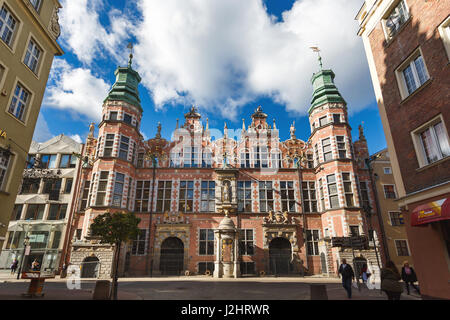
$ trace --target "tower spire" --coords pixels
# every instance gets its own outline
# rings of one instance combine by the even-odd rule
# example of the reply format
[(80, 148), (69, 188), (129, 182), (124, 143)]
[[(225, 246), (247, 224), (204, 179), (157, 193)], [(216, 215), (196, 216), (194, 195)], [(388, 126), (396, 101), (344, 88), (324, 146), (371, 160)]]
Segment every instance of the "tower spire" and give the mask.
[(129, 48), (130, 50), (129, 58), (128, 67), (131, 68), (133, 56), (133, 43), (131, 42), (129, 42), (127, 46), (128, 50)]

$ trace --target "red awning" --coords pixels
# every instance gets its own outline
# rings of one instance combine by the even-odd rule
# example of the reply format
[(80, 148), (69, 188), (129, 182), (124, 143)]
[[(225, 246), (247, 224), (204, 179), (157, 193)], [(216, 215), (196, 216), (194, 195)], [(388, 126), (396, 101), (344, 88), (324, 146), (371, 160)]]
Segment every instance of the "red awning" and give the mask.
[(421, 225), (433, 222), (444, 220), (450, 220), (450, 198), (446, 198), (420, 205), (415, 208), (412, 213), (411, 218), (411, 225), (414, 226)]

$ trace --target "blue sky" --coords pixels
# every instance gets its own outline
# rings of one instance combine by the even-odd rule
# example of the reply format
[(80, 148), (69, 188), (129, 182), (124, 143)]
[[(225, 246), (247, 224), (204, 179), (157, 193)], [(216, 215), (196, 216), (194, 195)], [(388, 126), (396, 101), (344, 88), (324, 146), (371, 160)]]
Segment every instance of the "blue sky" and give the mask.
[(148, 139), (154, 136), (158, 120), (163, 124), (163, 137), (170, 138), (178, 117), (183, 122), (183, 115), (193, 104), (199, 107), (204, 122), (208, 117), (211, 128), (223, 129), (225, 120), (229, 128), (241, 128), (243, 117), (248, 126), (252, 112), (261, 104), (271, 124), (274, 117), (282, 140), (289, 138), (289, 125), (295, 120), (297, 137), (307, 141), (310, 132), (307, 114), (312, 92), (310, 81), (313, 72), (318, 70), (317, 56), (308, 48), (315, 44), (321, 48), (325, 68), (332, 68), (336, 74), (336, 84), (347, 102), (354, 141), (358, 136), (358, 126), (363, 122), (371, 154), (386, 146), (361, 39), (356, 35), (357, 23), (353, 19), (363, 0), (270, 0), (228, 1), (148, 0), (121, 1), (117, 0), (62, 0), (63, 9), (59, 12), (62, 31), (59, 41), (66, 54), (55, 59), (37, 126), (34, 139), (40, 142), (62, 133), (85, 140), (90, 122), (99, 122), (102, 102), (114, 80), (114, 71), (118, 65), (126, 65), (128, 57), (127, 43), (132, 40), (135, 44), (133, 65), (143, 78), (140, 88), (141, 100), (144, 113), (141, 130)]

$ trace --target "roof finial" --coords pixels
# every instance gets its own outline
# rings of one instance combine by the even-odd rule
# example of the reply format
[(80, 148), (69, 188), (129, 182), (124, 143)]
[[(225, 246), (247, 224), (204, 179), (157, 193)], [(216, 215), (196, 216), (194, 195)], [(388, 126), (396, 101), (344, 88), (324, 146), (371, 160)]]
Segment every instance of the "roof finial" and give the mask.
[(242, 131), (246, 131), (245, 120), (243, 117), (242, 122)]
[(129, 58), (128, 67), (131, 68), (133, 56), (133, 43), (131, 42), (129, 42), (127, 46), (128, 49), (130, 49), (130, 53)]
[(318, 56), (319, 63), (320, 67), (320, 70), (323, 70), (322, 57), (321, 59), (320, 52), (321, 51), (320, 48), (317, 46), (311, 46), (313, 47), (309, 47), (314, 51), (312, 52), (317, 52)]
[(277, 129), (276, 126), (276, 122), (274, 117), (273, 122), (273, 129), (276, 130)]

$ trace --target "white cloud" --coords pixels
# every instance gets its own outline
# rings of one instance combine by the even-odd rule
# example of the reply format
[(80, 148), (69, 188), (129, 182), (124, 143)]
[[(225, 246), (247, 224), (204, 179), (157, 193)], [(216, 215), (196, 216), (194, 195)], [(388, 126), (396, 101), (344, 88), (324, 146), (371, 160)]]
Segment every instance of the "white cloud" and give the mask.
[(48, 124), (42, 112), (40, 112), (37, 121), (34, 132), (33, 139), (31, 140), (41, 143), (50, 140), (54, 136), (51, 132), (48, 126)]
[(81, 143), (79, 144), (83, 143), (81, 136), (79, 134), (75, 134), (73, 135), (69, 135), (69, 137), (78, 143)]
[(182, 1), (172, 0), (137, 0), (142, 19), (135, 31), (138, 42), (136, 49), (136, 64), (143, 79), (143, 83), (151, 92), (157, 107), (170, 103), (194, 103), (208, 109), (219, 110), (224, 117), (233, 118), (240, 106), (260, 96), (270, 96), (278, 102), (285, 104), (288, 110), (303, 113), (308, 109), (312, 92), (310, 80), (312, 73), (318, 70), (317, 56), (310, 50), (310, 46), (318, 44), (321, 48), (325, 68), (332, 68), (336, 74), (336, 82), (341, 92), (349, 103), (349, 110), (359, 110), (373, 101), (373, 93), (361, 39), (356, 35), (357, 27), (354, 17), (361, 4), (361, 0), (298, 0), (290, 10), (283, 13), (283, 21), (277, 23), (270, 17), (261, 1), (226, 0), (221, 1), (199, 0)]
[(101, 117), (101, 107), (110, 87), (104, 80), (93, 75), (90, 70), (82, 68), (74, 68), (64, 60), (56, 58), (53, 63), (49, 83), (46, 90), (43, 103), (44, 107), (49, 107), (66, 110), (76, 115), (84, 115), (90, 120), (100, 121)]
[(123, 57), (119, 53), (118, 47), (125, 47), (132, 24), (130, 20), (119, 11), (114, 9), (109, 12), (109, 17), (110, 25), (108, 30), (101, 24), (98, 12), (106, 9), (102, 0), (63, 0), (60, 16), (61, 31), (61, 38), (63, 43), (71, 48), (71, 50), (82, 63), (90, 64), (96, 56), (106, 57), (105, 51), (117, 61), (124, 61)]

